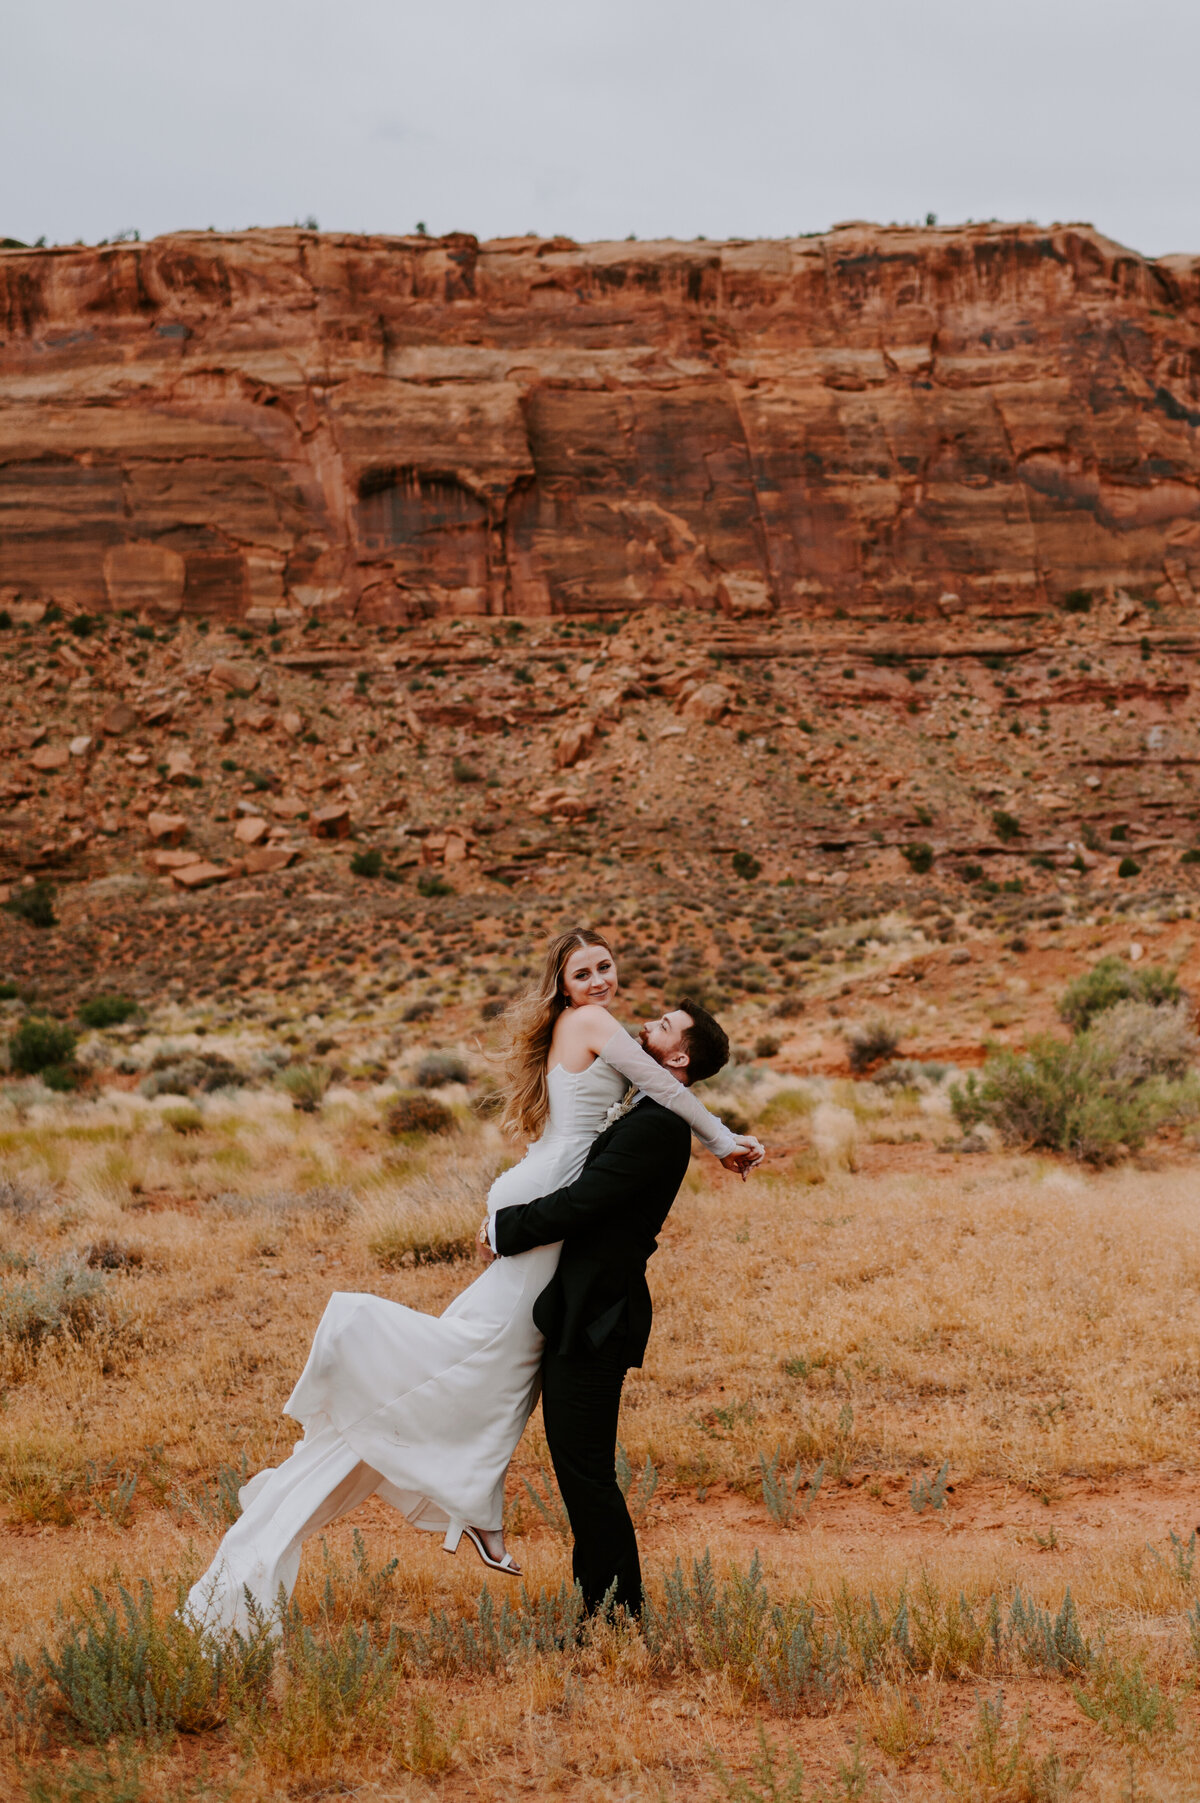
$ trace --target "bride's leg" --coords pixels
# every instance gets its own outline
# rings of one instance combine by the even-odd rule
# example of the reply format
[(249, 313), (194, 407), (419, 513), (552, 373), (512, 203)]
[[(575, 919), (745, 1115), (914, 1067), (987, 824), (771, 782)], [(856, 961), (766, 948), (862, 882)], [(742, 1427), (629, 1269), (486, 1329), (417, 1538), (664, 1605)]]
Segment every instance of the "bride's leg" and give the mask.
[(218, 1631), (236, 1626), (244, 1632), (249, 1624), (243, 1591), (248, 1588), (258, 1607), (266, 1614), (275, 1606), (281, 1584), (289, 1597), (295, 1585), (304, 1541), (373, 1493), (380, 1475), (364, 1463), (332, 1427), (326, 1427), (299, 1442), (288, 1459), (255, 1488), (241, 1517), (227, 1532), (209, 1569), (188, 1594), (187, 1613)]

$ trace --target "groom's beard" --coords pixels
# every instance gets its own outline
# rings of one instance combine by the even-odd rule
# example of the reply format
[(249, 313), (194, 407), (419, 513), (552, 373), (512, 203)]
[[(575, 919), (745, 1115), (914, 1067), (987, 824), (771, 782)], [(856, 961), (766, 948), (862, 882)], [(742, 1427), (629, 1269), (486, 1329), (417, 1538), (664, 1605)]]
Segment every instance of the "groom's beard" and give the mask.
[(648, 1028), (644, 1025), (639, 1031), (638, 1037), (641, 1047), (657, 1062), (661, 1064), (662, 1059), (657, 1051), (648, 1040)]

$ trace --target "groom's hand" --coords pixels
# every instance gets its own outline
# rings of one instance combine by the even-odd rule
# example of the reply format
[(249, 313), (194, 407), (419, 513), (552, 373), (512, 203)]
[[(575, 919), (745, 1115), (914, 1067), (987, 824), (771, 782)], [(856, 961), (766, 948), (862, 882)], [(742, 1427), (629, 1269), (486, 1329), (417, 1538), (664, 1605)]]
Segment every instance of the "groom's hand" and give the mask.
[(485, 1219), (478, 1232), (475, 1241), (475, 1252), (478, 1259), (486, 1265), (494, 1261), (497, 1255), (492, 1249), (488, 1237), (488, 1223)]
[(738, 1174), (744, 1181), (747, 1175), (762, 1162), (765, 1155), (765, 1148), (753, 1135), (743, 1135), (738, 1137), (738, 1143), (732, 1151), (720, 1160), (723, 1167)]

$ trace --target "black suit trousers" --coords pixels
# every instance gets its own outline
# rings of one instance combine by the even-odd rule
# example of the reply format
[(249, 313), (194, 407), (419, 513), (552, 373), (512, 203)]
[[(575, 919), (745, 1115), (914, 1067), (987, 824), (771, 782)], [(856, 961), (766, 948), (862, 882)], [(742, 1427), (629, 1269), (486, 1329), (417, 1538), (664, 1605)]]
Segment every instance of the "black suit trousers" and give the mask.
[(616, 1477), (615, 1458), (620, 1398), (626, 1370), (624, 1335), (617, 1335), (598, 1350), (565, 1355), (547, 1349), (543, 1361), (542, 1408), (548, 1446), (574, 1538), (573, 1570), (589, 1613), (595, 1613), (615, 1582), (614, 1604), (640, 1617), (642, 1602), (641, 1568), (633, 1525)]

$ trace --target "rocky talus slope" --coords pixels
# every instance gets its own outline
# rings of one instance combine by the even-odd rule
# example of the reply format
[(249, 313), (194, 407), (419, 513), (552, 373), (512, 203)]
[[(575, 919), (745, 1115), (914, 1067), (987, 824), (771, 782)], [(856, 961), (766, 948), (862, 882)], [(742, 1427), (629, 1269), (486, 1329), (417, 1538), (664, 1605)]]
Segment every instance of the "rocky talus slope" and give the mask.
[(1143, 259), (1086, 226), (985, 225), (930, 231), (855, 224), (791, 241), (580, 245), (566, 239), (376, 238), (284, 231), (173, 234), (148, 244), (0, 251), (0, 600), (55, 600), (65, 607), (257, 621), (335, 614), (378, 625), (446, 616), (622, 614), (650, 603), (746, 616), (885, 620), (1037, 616), (1073, 589), (1121, 590), (1165, 606), (1193, 607), (1200, 576), (1200, 258)]
[[(388, 1046), (406, 1019), (431, 1017), (444, 1044), (486, 1032), (548, 933), (579, 914), (614, 928), (631, 1006), (688, 991), (728, 1009), (738, 1032), (767, 1026), (795, 1067), (837, 1067), (844, 1022), (881, 1009), (903, 1018), (908, 1049), (970, 1061), (987, 1037), (1018, 1037), (1050, 1021), (1065, 969), (1164, 933), (1187, 971), (1196, 887), (1200, 753), (1191, 685), (1200, 638), (1189, 610), (1096, 597), (1088, 610), (960, 629), (714, 621), (709, 614), (635, 615), (620, 624), (498, 621), (258, 630), (84, 615), (20, 603), (1, 616), (0, 900), (0, 974), (11, 994), (65, 1011), (87, 995), (117, 990), (194, 1022), (245, 1017), (341, 1026), (345, 1044)], [(41, 928), (9, 910), (40, 881), (53, 886), (57, 925)]]

